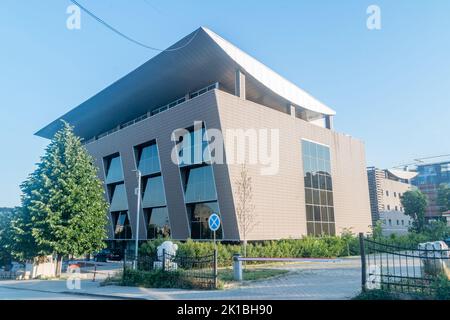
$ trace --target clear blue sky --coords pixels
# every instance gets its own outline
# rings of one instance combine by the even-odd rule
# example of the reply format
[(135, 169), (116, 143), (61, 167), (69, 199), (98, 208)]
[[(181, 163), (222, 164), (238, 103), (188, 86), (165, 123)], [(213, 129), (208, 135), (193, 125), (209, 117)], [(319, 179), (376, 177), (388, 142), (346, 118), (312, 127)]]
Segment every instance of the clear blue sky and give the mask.
[[(365, 140), (368, 166), (388, 167), (408, 162), (414, 158), (449, 153), (448, 129), (450, 120), (450, 0), (414, 0), (283, 1), (239, 0), (215, 1), (205, 0), (78, 0), (99, 16), (125, 33), (149, 45), (164, 48), (200, 26), (207, 26), (338, 111), (335, 123), (337, 130)], [(47, 143), (44, 139), (34, 136), (34, 132), (137, 67), (157, 53), (130, 43), (114, 34), (85, 14), (81, 16), (81, 30), (67, 30), (66, 25), (68, 0), (1, 0), (0, 5), (0, 35), (2, 40), (0, 66), (0, 169), (0, 207), (18, 205), (20, 197), (19, 185), (34, 168)], [(371, 4), (380, 5), (382, 15), (382, 30), (370, 32), (366, 27), (366, 9)]]

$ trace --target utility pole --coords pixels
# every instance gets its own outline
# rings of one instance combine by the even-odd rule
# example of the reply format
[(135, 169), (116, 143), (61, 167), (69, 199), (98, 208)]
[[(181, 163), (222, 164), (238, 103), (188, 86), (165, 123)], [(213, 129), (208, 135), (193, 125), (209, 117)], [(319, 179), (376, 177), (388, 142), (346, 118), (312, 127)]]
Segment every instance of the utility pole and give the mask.
[(140, 170), (132, 170), (135, 171), (137, 176), (138, 182), (138, 186), (135, 193), (136, 193), (137, 197), (137, 206), (136, 225), (135, 246), (135, 256), (134, 269), (137, 269), (138, 261), (138, 257), (139, 229), (140, 213), (141, 195), (141, 177), (142, 175)]

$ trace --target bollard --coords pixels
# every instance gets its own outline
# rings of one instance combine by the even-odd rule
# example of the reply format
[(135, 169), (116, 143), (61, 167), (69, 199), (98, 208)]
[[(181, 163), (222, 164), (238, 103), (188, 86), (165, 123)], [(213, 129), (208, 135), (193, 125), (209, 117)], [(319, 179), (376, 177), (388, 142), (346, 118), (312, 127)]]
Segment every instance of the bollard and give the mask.
[(242, 261), (240, 260), (240, 256), (239, 254), (235, 254), (233, 257), (233, 264), (234, 280), (238, 281), (242, 281)]

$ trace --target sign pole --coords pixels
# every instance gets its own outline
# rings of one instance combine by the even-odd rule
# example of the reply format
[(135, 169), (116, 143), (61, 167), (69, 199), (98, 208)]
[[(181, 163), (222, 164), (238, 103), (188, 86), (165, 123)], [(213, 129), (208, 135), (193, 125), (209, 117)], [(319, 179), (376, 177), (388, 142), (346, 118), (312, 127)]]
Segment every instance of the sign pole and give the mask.
[(214, 243), (214, 288), (217, 289), (218, 285), (218, 255), (216, 241), (216, 231), (213, 231)]
[(219, 215), (216, 213), (212, 213), (208, 220), (208, 224), (210, 229), (213, 233), (214, 251), (214, 287), (217, 288), (218, 280), (218, 274), (217, 270), (218, 266), (218, 256), (216, 238), (216, 232), (220, 227), (221, 223)]

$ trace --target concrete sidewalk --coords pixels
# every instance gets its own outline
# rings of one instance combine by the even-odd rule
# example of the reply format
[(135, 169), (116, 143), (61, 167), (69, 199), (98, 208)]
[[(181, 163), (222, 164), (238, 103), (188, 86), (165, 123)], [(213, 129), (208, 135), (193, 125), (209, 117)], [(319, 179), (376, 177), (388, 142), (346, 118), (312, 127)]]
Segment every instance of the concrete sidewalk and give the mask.
[(0, 281), (0, 288), (15, 290), (21, 290), (25, 295), (27, 290), (31, 292), (44, 292), (72, 296), (76, 295), (80, 296), (116, 299), (174, 300), (184, 299), (189, 300), (227, 300), (238, 299), (249, 300), (272, 299), (295, 300), (340, 300), (349, 299), (357, 294), (360, 288), (360, 268), (358, 259), (343, 259), (342, 261), (333, 263), (324, 263), (318, 262), (290, 264), (282, 266), (274, 266), (270, 268), (281, 268), (291, 270), (288, 274), (271, 279), (258, 281), (246, 282), (233, 288), (222, 290), (212, 290), (156, 289), (116, 286), (101, 286), (99, 282), (94, 282), (90, 280), (81, 280), (81, 288), (70, 290), (64, 280)]

